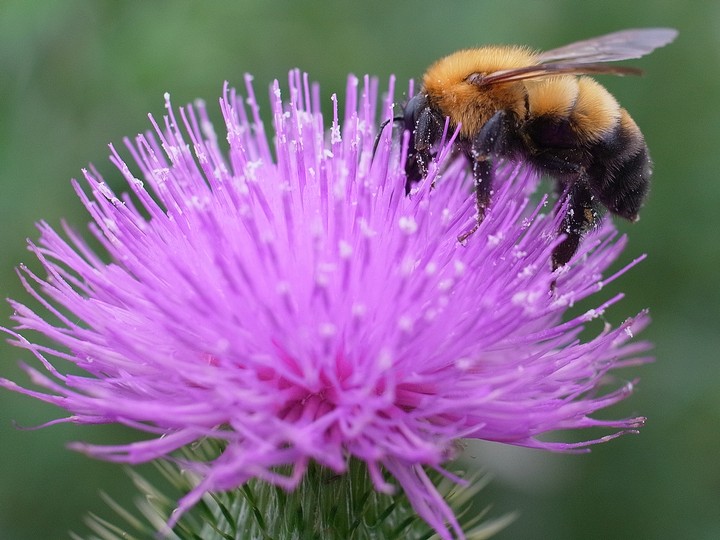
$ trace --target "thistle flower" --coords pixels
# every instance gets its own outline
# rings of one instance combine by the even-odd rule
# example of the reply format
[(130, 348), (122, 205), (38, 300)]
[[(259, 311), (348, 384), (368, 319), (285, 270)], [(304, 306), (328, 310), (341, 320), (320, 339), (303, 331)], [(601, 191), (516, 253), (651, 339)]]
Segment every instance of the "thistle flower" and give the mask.
[[(333, 95), (333, 123), (326, 133), (317, 89), (295, 70), (289, 76), (289, 100), (283, 101), (277, 81), (270, 90), (274, 133), (268, 142), (249, 76), (245, 100), (226, 86), (220, 103), (230, 150), (223, 152), (202, 103), (174, 112), (167, 97), (167, 116), (150, 132), (125, 143), (135, 164), (127, 165), (111, 145), (111, 159), (125, 178), (130, 194), (116, 195), (93, 168), (84, 172), (85, 183), (72, 182), (93, 221), (89, 227), (108, 255), (102, 257), (65, 223), (63, 236), (43, 221), (38, 244), (29, 244), (48, 277), (20, 267), (19, 275), (29, 293), (44, 307), (41, 313), (13, 300), (15, 328), (6, 330), (14, 344), (32, 352), (45, 370), (23, 366), (40, 392), (2, 378), (0, 385), (66, 409), (70, 415), (54, 422), (125, 424), (151, 436), (131, 444), (108, 446), (75, 443), (72, 447), (98, 458), (129, 463), (149, 462), (205, 438), (223, 441), (223, 452), (211, 461), (185, 462), (200, 478), (196, 486), (180, 501), (171, 525), (208, 491), (231, 490), (255, 478), (290, 489), (298, 485), (312, 461), (342, 475), (351, 457), (365, 463), (377, 491), (392, 491), (382, 471), (389, 472), (406, 493), (416, 512), (444, 538), (464, 537), (460, 525), (427, 476), (456, 455), (456, 440), (474, 438), (558, 451), (576, 451), (639, 427), (644, 419), (597, 420), (590, 415), (627, 397), (633, 384), (616, 383), (610, 371), (647, 360), (639, 355), (647, 346), (630, 340), (647, 322), (645, 312), (582, 342), (578, 336), (588, 322), (620, 299), (620, 295), (577, 317), (566, 317), (566, 310), (620, 274), (602, 278), (625, 244), (609, 222), (587, 237), (571, 264), (553, 273), (550, 262), (562, 211), (545, 211), (546, 202), (530, 203), (538, 178), (522, 165), (500, 164), (494, 202), (480, 228), (462, 246), (456, 238), (474, 225), (474, 201), (464, 163), (452, 160), (450, 132), (426, 180), (406, 197), (402, 161), (408, 143), (396, 144), (387, 127), (375, 153), (377, 82), (349, 77), (343, 122)], [(604, 438), (567, 443), (538, 438), (549, 431), (605, 427), (611, 432)], [(392, 116), (392, 79), (382, 114)], [(56, 345), (42, 345), (26, 336), (32, 330)], [(66, 362), (79, 367), (82, 375), (60, 369)]]

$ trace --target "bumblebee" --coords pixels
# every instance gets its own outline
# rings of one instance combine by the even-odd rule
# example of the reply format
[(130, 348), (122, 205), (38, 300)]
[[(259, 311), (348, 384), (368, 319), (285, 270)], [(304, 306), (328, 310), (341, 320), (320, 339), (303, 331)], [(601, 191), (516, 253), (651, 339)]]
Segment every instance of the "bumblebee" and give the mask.
[(516, 46), (491, 46), (459, 51), (435, 62), (424, 74), (422, 88), (406, 105), (402, 116), (396, 118), (411, 135), (405, 167), (408, 194), (414, 183), (425, 177), (448, 118), (450, 131), (460, 127), (455, 145), (466, 157), (472, 169), (477, 209), (477, 225), (458, 239), (463, 242), (483, 220), (492, 196), (494, 161), (500, 158), (528, 164), (539, 172), (554, 178), (558, 193), (567, 198), (567, 210), (558, 233), (566, 236), (552, 254), (553, 270), (568, 263), (577, 250), (583, 234), (593, 227), (602, 208), (634, 222), (648, 191), (652, 165), (644, 138), (635, 122), (606, 89), (587, 75), (602, 74), (640, 74), (636, 68), (611, 66), (607, 62), (638, 58), (672, 41), (678, 33), (673, 29), (651, 28), (620, 31), (544, 52)]

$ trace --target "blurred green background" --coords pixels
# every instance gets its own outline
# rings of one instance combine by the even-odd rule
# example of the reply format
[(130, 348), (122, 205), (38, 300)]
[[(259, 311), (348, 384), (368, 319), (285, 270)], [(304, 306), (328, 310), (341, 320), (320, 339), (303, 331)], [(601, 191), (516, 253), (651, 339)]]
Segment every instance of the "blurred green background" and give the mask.
[[(720, 287), (717, 282), (720, 265), (720, 74), (720, 2), (681, 3), (676, 0), (610, 0), (596, 3), (561, 0), (541, 2), (501, 1), (319, 1), (231, 2), (70, 0), (37, 2), (0, 0), (0, 296), (27, 299), (13, 270), (19, 262), (31, 262), (24, 239), (37, 237), (33, 223), (42, 218), (55, 225), (63, 218), (79, 227), (89, 220), (68, 183), (91, 161), (115, 187), (121, 178), (108, 161), (108, 144), (149, 128), (146, 113), (163, 113), (163, 92), (170, 92), (176, 106), (203, 97), (214, 111), (225, 79), (240, 88), (245, 71), (254, 74), (259, 96), (275, 77), (284, 82), (288, 68), (301, 67), (320, 83), (326, 105), (332, 92), (343, 92), (347, 73), (397, 76), (399, 89), (437, 58), (459, 48), (488, 43), (520, 43), (546, 49), (626, 27), (670, 25), (681, 30), (678, 41), (635, 64), (647, 70), (644, 78), (601, 78), (644, 130), (657, 167), (651, 197), (637, 225), (620, 225), (632, 235), (625, 261), (647, 252), (650, 258), (597, 297), (597, 303), (622, 289), (628, 296), (606, 316), (614, 324), (648, 306), (655, 320), (644, 336), (655, 342), (657, 362), (626, 375), (643, 379), (634, 397), (609, 412), (614, 416), (640, 414), (650, 417), (642, 433), (599, 446), (589, 455), (558, 455), (486, 444), (471, 448), (470, 455), (496, 476), (484, 494), (495, 516), (518, 509), (521, 518), (496, 538), (608, 539), (720, 539)], [(64, 448), (70, 440), (112, 441), (126, 435), (110, 428), (59, 426), (31, 432), (14, 429), (12, 421), (28, 427), (59, 416), (59, 411), (3, 390), (0, 394), (0, 539), (11, 540), (66, 538), (68, 530), (86, 532), (81, 520), (88, 510), (113, 517), (97, 494), (102, 489), (124, 503), (132, 497), (130, 483), (119, 466), (93, 461)], [(18, 359), (32, 362), (30, 355), (0, 344), (0, 374), (22, 382), (27, 380), (17, 367)], [(7, 324), (12, 310), (5, 304), (0, 307), (0, 324)]]

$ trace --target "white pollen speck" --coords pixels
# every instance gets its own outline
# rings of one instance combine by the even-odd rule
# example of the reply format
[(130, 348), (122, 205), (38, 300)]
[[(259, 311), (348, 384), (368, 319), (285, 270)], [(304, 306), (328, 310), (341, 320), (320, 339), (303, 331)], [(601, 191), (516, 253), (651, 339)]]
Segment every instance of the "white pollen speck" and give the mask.
[(280, 280), (276, 285), (275, 289), (277, 294), (282, 295), (282, 296), (287, 295), (290, 291), (290, 286), (289, 282), (285, 280)]
[[(200, 125), (202, 132), (209, 138), (215, 138), (214, 125), (209, 121), (203, 120)], [(204, 100), (199, 100), (202, 104), (204, 108)]]
[(460, 370), (462, 371), (466, 371), (470, 369), (472, 367), (473, 363), (469, 358), (464, 357), (462, 358), (458, 358), (455, 362), (455, 367)]
[(594, 319), (603, 315), (604, 311), (603, 310), (589, 309), (581, 318), (585, 321), (590, 321)]
[(391, 368), (393, 364), (391, 352), (385, 348), (380, 351), (377, 363), (379, 367), (383, 369), (387, 369)]
[(214, 178), (218, 180), (222, 180), (225, 171), (224, 171), (222, 167), (214, 167), (213, 170), (213, 174), (212, 172), (213, 178)]
[(340, 175), (336, 179), (332, 188), (332, 193), (334, 198), (340, 200), (344, 199), (347, 193), (346, 183), (346, 179), (348, 175), (348, 170), (345, 168), (340, 171)]
[(438, 289), (443, 292), (445, 292), (451, 289), (455, 281), (451, 278), (447, 278), (442, 280), (441, 280), (438, 285)]
[(368, 224), (366, 218), (360, 218), (359, 223), (360, 227), (360, 231), (363, 236), (367, 238), (371, 238), (377, 235), (376, 231), (371, 228)]
[(401, 260), (400, 266), (400, 272), (402, 276), (406, 276), (413, 273), (417, 267), (418, 261), (414, 258), (408, 255)]
[(206, 209), (210, 202), (208, 197), (201, 197), (194, 195), (190, 197), (190, 199), (186, 201), (187, 206), (201, 210)]
[(345, 259), (349, 259), (352, 255), (353, 251), (352, 247), (348, 242), (344, 240), (340, 240), (338, 245), (340, 258)]
[(522, 271), (518, 273), (518, 277), (525, 278), (530, 277), (535, 273), (536, 269), (536, 265), (532, 264), (525, 266)]
[(165, 149), (172, 162), (175, 163), (180, 161), (183, 153), (181, 148), (177, 146), (173, 145), (163, 146)]
[(444, 208), (441, 213), (441, 224), (445, 225), (449, 223), (449, 222), (452, 217), (452, 213), (449, 208)]
[(155, 178), (158, 183), (163, 183), (167, 181), (170, 173), (168, 168), (157, 168), (152, 170), (152, 174)]
[(364, 317), (367, 311), (367, 307), (365, 304), (355, 303), (354, 303), (351, 308), (352, 315), (356, 318), (360, 318)]
[(110, 231), (114, 233), (117, 233), (119, 229), (118, 228), (117, 224), (114, 220), (107, 218), (103, 220), (105, 227)]
[(327, 322), (320, 324), (318, 328), (319, 335), (326, 338), (334, 336), (337, 332), (337, 328), (334, 324)]
[(275, 240), (275, 236), (271, 230), (264, 230), (260, 232), (259, 240), (262, 245), (270, 245), (274, 244)]
[(261, 159), (259, 159), (254, 161), (250, 161), (246, 164), (246, 168), (247, 174), (249, 180), (257, 180), (257, 175), (256, 177), (255, 171), (262, 166), (263, 163)]
[(634, 334), (631, 328), (631, 327), (627, 326), (624, 330), (626, 334), (627, 335), (631, 338), (634, 338)]
[(498, 235), (488, 235), (487, 242), (488, 247), (494, 247), (498, 245), (503, 239), (503, 234), (501, 233), (496, 234)]
[(164, 96), (165, 101), (169, 101), (170, 99), (170, 93), (165, 91)]
[(337, 269), (337, 265), (332, 262), (319, 262), (317, 265), (317, 269), (319, 273), (329, 274), (335, 272)]
[(415, 221), (414, 217), (410, 216), (401, 216), (398, 223), (399, 224), (400, 230), (406, 234), (413, 234), (418, 231), (418, 226), (416, 221)]
[(398, 328), (405, 332), (410, 332), (413, 328), (413, 321), (411, 317), (407, 315), (402, 315), (398, 320)]
[(437, 271), (438, 265), (433, 260), (426, 265), (425, 269), (425, 273), (428, 275), (434, 275)]
[(524, 306), (526, 311), (532, 311), (533, 307), (540, 298), (542, 293), (538, 291), (519, 291), (513, 295), (511, 300), (512, 304)]
[(99, 191), (105, 198), (109, 199), (113, 199), (115, 198), (112, 192), (104, 181), (97, 184), (97, 186)]
[(466, 269), (466, 265), (462, 262), (458, 260), (457, 260), (455, 261), (454, 262), (454, 266), (455, 274), (459, 276), (464, 274), (464, 273)]
[(330, 130), (331, 134), (331, 143), (334, 144), (341, 143), (342, 139), (340, 132), (340, 127), (337, 125), (333, 125)]
[(337, 269), (336, 265), (332, 263), (322, 262), (317, 264), (316, 268), (315, 279), (315, 284), (320, 287), (325, 288), (330, 284), (331, 280), (331, 276)]

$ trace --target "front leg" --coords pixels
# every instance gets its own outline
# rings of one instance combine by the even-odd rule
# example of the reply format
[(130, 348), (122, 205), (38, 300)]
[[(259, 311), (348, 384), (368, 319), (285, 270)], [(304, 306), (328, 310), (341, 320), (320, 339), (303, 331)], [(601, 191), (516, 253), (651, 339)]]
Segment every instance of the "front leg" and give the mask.
[(465, 154), (472, 167), (475, 194), (476, 198), (476, 224), (472, 229), (459, 236), (458, 241), (463, 242), (476, 231), (484, 219), (491, 200), (494, 176), (493, 157), (511, 156), (514, 142), (513, 137), (515, 122), (515, 116), (505, 110), (500, 110), (491, 117), (471, 140)]
[(413, 97), (405, 107), (404, 116), (405, 129), (411, 132), (411, 138), (405, 165), (406, 179), (406, 193), (410, 192), (412, 185), (427, 176), (429, 165), (433, 157), (432, 148), (442, 135), (444, 124), (443, 118), (429, 105), (425, 94), (421, 93)]

